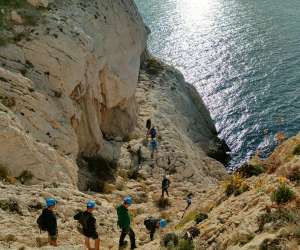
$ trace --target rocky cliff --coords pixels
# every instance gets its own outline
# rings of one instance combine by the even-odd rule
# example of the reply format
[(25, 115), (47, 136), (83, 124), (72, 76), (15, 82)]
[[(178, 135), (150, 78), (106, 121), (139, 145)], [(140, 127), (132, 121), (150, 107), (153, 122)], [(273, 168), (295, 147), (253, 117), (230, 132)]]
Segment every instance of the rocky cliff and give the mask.
[[(135, 6), (131, 1), (81, 1), (27, 1), (8, 1), (12, 3), (1, 3), (4, 14), (1, 19), (6, 20), (9, 30), (1, 30), (3, 36), (10, 38), (0, 49), (0, 74), (1, 122), (0, 139), (1, 143), (0, 162), (10, 170), (13, 175), (18, 176), (25, 170), (31, 170), (40, 180), (52, 179), (75, 184), (77, 180), (76, 158), (81, 154), (88, 156), (98, 154), (105, 148), (105, 139), (126, 136), (134, 129), (136, 122), (136, 105), (134, 97), (138, 77), (141, 55), (146, 47), (146, 35), (143, 22), (139, 15)], [(27, 23), (25, 18), (40, 15), (39, 19)], [(18, 17), (20, 21), (10, 17), (11, 13)]]
[[(58, 216), (60, 249), (82, 249), (82, 238), (72, 217), (77, 209), (83, 208), (87, 199), (97, 200), (96, 216), (101, 237), (103, 249), (117, 249), (119, 232), (116, 226), (116, 214), (114, 208), (129, 193), (134, 199), (132, 210), (138, 242), (141, 249), (159, 249), (158, 240), (150, 244), (142, 221), (149, 215), (163, 217), (169, 220), (169, 230), (174, 229), (180, 220), (185, 203), (183, 199), (189, 192), (197, 193), (193, 201), (200, 202), (208, 187), (215, 188), (218, 181), (227, 176), (224, 166), (214, 158), (224, 161), (226, 145), (217, 138), (217, 133), (208, 111), (195, 89), (187, 83), (177, 70), (149, 56), (146, 51), (147, 31), (133, 1), (115, 0), (72, 1), (48, 0), (14, 0), (0, 2), (0, 167), (0, 249), (33, 249), (45, 245), (46, 237), (40, 234), (35, 222), (46, 197), (54, 197), (59, 201)], [(151, 158), (146, 137), (145, 122), (150, 118), (158, 131), (158, 152)], [(161, 178), (165, 174), (169, 174), (172, 182), (170, 200), (165, 208), (159, 207)], [(138, 149), (141, 156), (139, 165), (137, 158)]]
[[(143, 131), (142, 124), (145, 119), (156, 115), (150, 111), (142, 117), (137, 117), (139, 112), (135, 97), (142, 55), (145, 55), (147, 31), (133, 1), (79, 1), (15, 0), (7, 2), (1, 2), (0, 93), (0, 144), (0, 164), (9, 170), (10, 175), (17, 177), (26, 174), (28, 169), (33, 176), (31, 183), (48, 180), (78, 184), (78, 174), (82, 180), (88, 177), (78, 170), (76, 160), (84, 158), (87, 162), (81, 166), (88, 165), (90, 157), (103, 158), (116, 163), (120, 158), (122, 141), (128, 140), (140, 119), (139, 128)], [(209, 173), (211, 159), (206, 157), (206, 153), (217, 157), (224, 152), (209, 113), (195, 90), (190, 86), (182, 84), (176, 87), (176, 82), (184, 82), (182, 76), (176, 72), (169, 71), (167, 77), (156, 80), (155, 84), (162, 85), (172, 90), (177, 88), (174, 95), (167, 94), (165, 98), (168, 102), (161, 106), (154, 121), (161, 124), (160, 129), (167, 126), (162, 121), (165, 116), (172, 126), (173, 139), (186, 141), (185, 137), (189, 140), (184, 149), (190, 158), (194, 158), (193, 171), (178, 166), (178, 172), (182, 172), (187, 177), (194, 175), (195, 170), (200, 169), (198, 176), (214, 175)], [(160, 105), (163, 97), (151, 96)], [(148, 98), (146, 92), (138, 98), (142, 101)], [(83, 188), (88, 188), (85, 180), (79, 184)]]

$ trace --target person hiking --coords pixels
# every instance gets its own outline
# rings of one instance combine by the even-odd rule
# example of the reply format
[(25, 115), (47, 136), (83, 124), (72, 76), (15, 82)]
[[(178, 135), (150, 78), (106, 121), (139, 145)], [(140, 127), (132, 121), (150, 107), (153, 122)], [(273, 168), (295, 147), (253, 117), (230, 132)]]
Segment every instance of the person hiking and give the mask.
[(153, 241), (154, 239), (154, 235), (156, 230), (162, 228), (166, 227), (167, 223), (168, 222), (164, 219), (156, 219), (152, 217), (150, 217), (144, 220), (144, 224), (147, 230), (149, 231), (150, 235), (150, 240)]
[(136, 247), (135, 238), (135, 234), (130, 225), (131, 223), (131, 219), (128, 210), (129, 206), (133, 205), (132, 204), (132, 197), (130, 196), (126, 196), (128, 197), (125, 197), (122, 204), (117, 207), (118, 222), (117, 223), (121, 230), (121, 233), (119, 243), (119, 248), (126, 246), (127, 242), (125, 241), (124, 240), (127, 234), (129, 235), (131, 244), (131, 249), (135, 249)]
[(187, 210), (191, 205), (192, 204), (192, 200), (193, 194), (191, 193), (189, 193), (186, 198), (187, 206), (184, 210), (184, 212), (182, 216), (182, 218), (183, 218)]
[[(85, 237), (85, 245), (88, 250), (100, 250), (100, 241), (98, 233), (97, 234), (96, 220), (92, 214), (96, 206), (96, 202), (92, 200), (88, 200), (86, 208), (87, 206), (86, 211), (83, 212), (81, 211), (74, 216), (74, 219), (78, 221), (81, 227), (80, 231)], [(94, 247), (91, 247), (91, 240), (95, 241), (94, 242)]]
[(37, 222), (38, 225), (41, 231), (46, 231), (48, 232), (48, 236), (49, 244), (56, 247), (58, 246), (57, 241), (58, 234), (57, 223), (57, 219), (55, 214), (54, 211), (56, 207), (57, 202), (56, 200), (52, 198), (48, 198), (47, 200), (46, 198), (46, 208), (42, 210), (42, 214), (38, 217)]
[(149, 144), (149, 146), (151, 154), (151, 159), (155, 158), (154, 157), (154, 153), (157, 152), (157, 146), (158, 148), (157, 141), (154, 137), (153, 140), (152, 138)]
[(168, 176), (164, 175), (162, 182), (162, 193), (161, 197), (164, 198), (164, 193), (166, 193), (169, 198), (169, 196), (168, 189), (170, 185), (170, 179), (169, 181)]
[(151, 138), (151, 139), (155, 139), (157, 135), (157, 131), (155, 127), (154, 126), (150, 129), (149, 134)]
[(151, 126), (151, 119), (147, 119), (146, 124), (147, 131), (146, 135), (146, 139), (147, 138), (150, 132)]

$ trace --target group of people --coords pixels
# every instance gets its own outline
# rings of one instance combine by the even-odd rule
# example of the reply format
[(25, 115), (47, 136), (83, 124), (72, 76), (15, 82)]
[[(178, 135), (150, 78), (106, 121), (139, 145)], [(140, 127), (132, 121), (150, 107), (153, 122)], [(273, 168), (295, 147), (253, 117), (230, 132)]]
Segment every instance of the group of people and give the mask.
[[(86, 211), (80, 211), (74, 215), (74, 220), (78, 221), (78, 229), (80, 233), (84, 236), (84, 243), (85, 247), (89, 250), (100, 250), (100, 239), (97, 230), (96, 218), (93, 216), (93, 212), (96, 207), (96, 202), (92, 200), (89, 200), (86, 205)], [(130, 239), (131, 249), (135, 249), (136, 245), (135, 234), (131, 226), (131, 217), (128, 208), (132, 205), (133, 201), (132, 196), (126, 196), (121, 204), (117, 208), (117, 215), (118, 219), (117, 223), (121, 231), (119, 242), (119, 248), (121, 249), (128, 244), (126, 240), (125, 242), (125, 237), (128, 235)], [(46, 201), (46, 208), (44, 208), (41, 214), (37, 219), (37, 223), (41, 231), (46, 231), (48, 234), (49, 245), (53, 246), (58, 246), (57, 240), (58, 238), (58, 231), (57, 220), (56, 215), (54, 211), (56, 209), (57, 201), (53, 198), (47, 198)], [(144, 224), (150, 235), (150, 240), (154, 239), (155, 230), (166, 227), (167, 223), (166, 219), (160, 219), (149, 217), (144, 220)]]
[[(89, 250), (100, 250), (100, 239), (97, 230), (96, 218), (93, 216), (93, 212), (96, 206), (96, 202), (92, 200), (89, 200), (86, 205), (86, 211), (80, 211), (74, 215), (74, 220), (78, 221), (78, 230), (84, 237), (84, 245)], [(116, 208), (118, 220), (117, 223), (121, 231), (119, 242), (120, 249), (127, 245), (127, 241), (125, 241), (126, 236), (128, 235), (130, 239), (131, 249), (135, 249), (136, 245), (135, 234), (131, 226), (131, 217), (128, 208), (133, 204), (133, 200), (131, 196), (126, 196), (121, 204)], [(46, 201), (46, 207), (38, 218), (37, 223), (41, 231), (47, 231), (48, 233), (49, 244), (52, 246), (57, 246), (58, 229), (57, 224), (57, 219), (54, 211), (58, 202), (52, 198), (48, 198)], [(161, 218), (148, 217), (144, 220), (144, 224), (150, 235), (150, 240), (153, 241), (156, 230), (166, 227), (167, 221)], [(147, 132), (146, 137), (150, 137), (150, 141), (149, 145), (151, 152), (151, 158), (153, 158), (154, 154), (157, 150), (157, 132), (155, 127), (151, 125), (151, 121), (149, 118), (146, 123)], [(162, 188), (161, 198), (164, 198), (165, 194), (169, 197), (169, 189), (171, 182), (167, 175), (163, 176), (161, 188)], [(184, 217), (185, 213), (192, 203), (192, 195), (190, 192), (186, 199), (187, 205), (183, 213), (182, 218)], [(138, 165), (140, 165), (142, 160), (141, 148), (140, 146), (138, 157), (137, 156)]]

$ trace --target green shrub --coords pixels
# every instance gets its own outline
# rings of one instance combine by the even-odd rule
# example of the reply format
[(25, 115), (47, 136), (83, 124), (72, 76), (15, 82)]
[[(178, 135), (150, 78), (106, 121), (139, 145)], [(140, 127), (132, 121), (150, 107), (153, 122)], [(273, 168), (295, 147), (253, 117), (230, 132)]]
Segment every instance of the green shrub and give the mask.
[(262, 164), (254, 165), (246, 163), (237, 170), (237, 171), (242, 177), (247, 178), (251, 177), (252, 176), (257, 176), (265, 172), (265, 169), (263, 165)]
[(265, 224), (270, 223), (272, 223), (277, 224), (273, 226), (275, 227), (280, 227), (285, 225), (289, 223), (297, 223), (298, 219), (299, 221), (299, 216), (292, 210), (285, 208), (280, 208), (276, 210), (275, 211), (266, 213), (259, 216), (258, 219), (259, 230), (262, 231)]
[(260, 250), (281, 250), (283, 249), (281, 245), (281, 240), (279, 239), (266, 239), (260, 244), (259, 249)]
[(292, 236), (293, 234), (293, 237), (297, 239), (299, 242), (300, 240), (300, 226), (297, 226), (293, 231)]
[(296, 155), (300, 155), (300, 144), (298, 145), (297, 145), (293, 151), (293, 154)]
[(20, 215), (22, 215), (22, 211), (19, 205), (17, 200), (13, 198), (9, 198), (8, 200), (0, 200), (0, 208), (3, 210), (8, 211), (12, 213), (16, 213)]
[(164, 68), (163, 64), (161, 62), (154, 58), (150, 58), (152, 59), (147, 60), (146, 65), (146, 70), (148, 74), (154, 75), (158, 75)]
[(204, 213), (200, 213), (196, 215), (195, 219), (194, 219), (196, 224), (198, 224), (207, 219), (208, 217), (208, 215)]
[(178, 250), (194, 250), (195, 248), (194, 244), (192, 240), (187, 240), (184, 239), (180, 240), (177, 248), (175, 249)]
[(283, 204), (288, 202), (292, 200), (295, 196), (294, 192), (284, 183), (283, 183), (279, 185), (276, 190), (274, 190), (271, 196), (271, 199), (272, 201), (277, 203), (278, 204)]
[(162, 197), (156, 201), (156, 206), (161, 209), (164, 209), (170, 206), (171, 204), (168, 198), (164, 198)]
[(237, 196), (244, 192), (248, 191), (249, 189), (249, 187), (239, 173), (236, 173), (228, 178), (227, 180), (223, 182), (223, 185), (225, 189), (225, 193), (228, 197), (233, 194), (233, 195)]
[(0, 166), (0, 180), (6, 180), (8, 176), (8, 172), (7, 168), (1, 165)]
[(178, 236), (174, 233), (168, 233), (164, 235), (162, 241), (162, 245), (168, 249), (173, 249), (178, 245), (179, 241)]
[(294, 171), (291, 171), (287, 176), (287, 177), (290, 181), (295, 182), (298, 184), (300, 184), (300, 171), (298, 170)]

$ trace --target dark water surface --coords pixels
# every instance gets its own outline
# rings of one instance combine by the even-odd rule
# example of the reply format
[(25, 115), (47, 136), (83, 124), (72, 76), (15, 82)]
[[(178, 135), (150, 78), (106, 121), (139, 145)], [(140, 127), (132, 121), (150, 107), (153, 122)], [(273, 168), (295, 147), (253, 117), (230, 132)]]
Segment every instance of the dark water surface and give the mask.
[(232, 150), (232, 157), (231, 166), (235, 167), (243, 162), (259, 148), (266, 156), (275, 145), (274, 135), (279, 131), (283, 131), (287, 136), (295, 135), (300, 129), (300, 0), (147, 0), (135, 0), (147, 24), (152, 31), (149, 41), (149, 48), (154, 55), (175, 66), (182, 71), (187, 81), (195, 85), (208, 107), (215, 122), (221, 138), (225, 139)]

